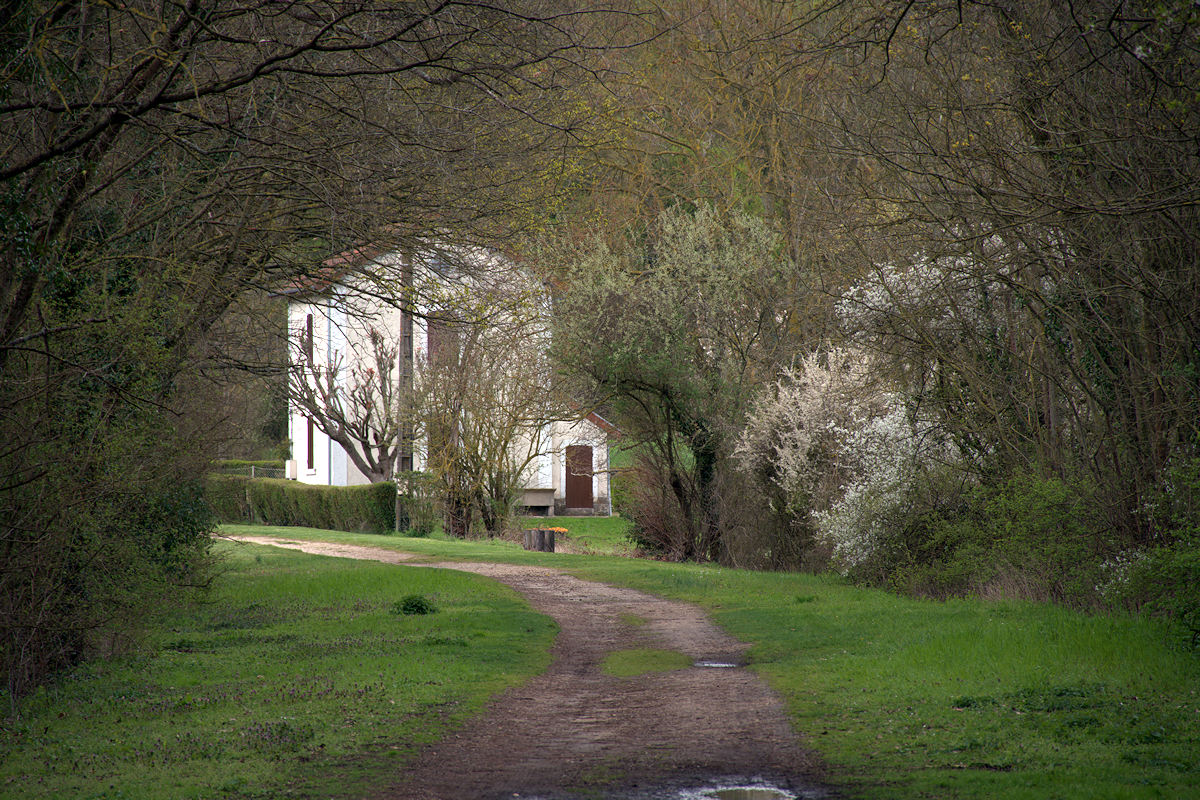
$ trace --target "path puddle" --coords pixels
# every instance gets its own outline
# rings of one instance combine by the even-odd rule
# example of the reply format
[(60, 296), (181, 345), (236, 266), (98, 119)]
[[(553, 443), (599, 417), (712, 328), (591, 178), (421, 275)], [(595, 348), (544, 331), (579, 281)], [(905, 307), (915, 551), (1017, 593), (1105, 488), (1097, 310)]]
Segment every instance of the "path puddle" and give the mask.
[(734, 663), (702, 660), (694, 663), (694, 666), (702, 668), (710, 668), (727, 669), (736, 668), (738, 665)]

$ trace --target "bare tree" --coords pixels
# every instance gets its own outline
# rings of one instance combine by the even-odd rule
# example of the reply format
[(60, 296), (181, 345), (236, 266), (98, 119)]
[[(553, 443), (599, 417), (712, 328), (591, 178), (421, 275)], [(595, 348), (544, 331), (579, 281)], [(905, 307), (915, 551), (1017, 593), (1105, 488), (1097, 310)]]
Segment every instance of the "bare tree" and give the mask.
[(1145, 542), (1154, 535), (1141, 511), (1172, 456), (1193, 452), (1200, 406), (1195, 380), (1199, 306), (1200, 108), (1193, 90), (1200, 71), (1200, 20), (1193, 5), (1115, 2), (897, 3), (866, 11), (841, 2), (824, 4), (828, 50), (856, 68), (839, 128), (829, 136), (866, 165), (858, 191), (875, 220), (861, 240), (874, 249), (862, 263), (875, 265), (863, 281), (879, 290), (853, 298), (872, 320), (857, 331), (894, 356), (926, 404), (939, 405), (968, 448), (991, 457), (998, 468), (1088, 474), (1109, 501), (1110, 522), (1126, 541)]
[[(557, 3), (394, 2), (135, 2), (35, 2), (8, 4), (0, 28), (0, 209), (0, 464), (0, 620), (4, 668), (13, 699), (47, 671), (86, 655), (156, 586), (184, 580), (185, 554), (204, 551), (206, 526), (193, 488), (204, 436), (182, 442), (170, 406), (180, 403), (175, 378), (199, 357), (222, 357), (201, 344), (239, 293), (292, 280), (347, 242), (414, 243), (435, 228), (464, 240), (498, 240), (540, 195), (554, 190), (552, 160), (566, 149), (585, 111), (555, 100), (586, 69), (579, 40), (588, 18)], [(125, 512), (140, 505), (160, 509), (139, 528)]]
[(532, 467), (552, 448), (551, 425), (573, 415), (559, 393), (549, 362), (549, 314), (544, 288), (523, 272), (515, 272), (496, 281), (474, 282), (469, 290), (455, 294), (452, 306), (433, 318), (428, 357), (415, 369), (414, 429), (423, 432), (426, 468), (437, 477), (444, 494), (446, 527), (453, 536), (467, 535), (476, 513), (489, 536), (503, 534), (518, 507)]
[(400, 347), (397, 337), (370, 325), (367, 346), (335, 355), (331, 363), (321, 365), (313, 358), (311, 350), (300, 352), (296, 367), (289, 373), (289, 397), (294, 405), (317, 424), (324, 433), (341, 447), (358, 470), (371, 482), (392, 480), (396, 472), (401, 452), (411, 445), (406, 411), (412, 389), (401, 380)]

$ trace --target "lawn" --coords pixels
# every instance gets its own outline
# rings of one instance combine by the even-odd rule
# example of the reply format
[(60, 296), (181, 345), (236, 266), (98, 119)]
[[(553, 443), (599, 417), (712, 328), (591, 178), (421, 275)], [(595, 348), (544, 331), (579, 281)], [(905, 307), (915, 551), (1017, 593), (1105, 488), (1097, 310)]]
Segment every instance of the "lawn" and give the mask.
[(795, 724), (832, 767), (832, 778), (857, 798), (1200, 798), (1200, 654), (1159, 623), (1139, 618), (1086, 615), (1046, 604), (920, 601), (848, 586), (836, 577), (742, 571), (709, 566), (668, 564), (640, 559), (525, 552), (507, 543), (418, 540), (284, 529), (297, 536), (346, 540), (393, 547), (439, 559), (489, 559), (563, 567), (578, 575), (697, 603), (709, 609), (717, 623), (752, 646), (751, 664), (785, 699)]
[[(466, 542), (229, 525), (226, 530), (393, 547), (433, 560), (492, 560), (558, 566), (579, 575), (699, 603), (729, 632), (752, 644), (750, 663), (783, 696), (798, 730), (830, 766), (828, 778), (852, 798), (1200, 798), (1200, 657), (1168, 630), (1148, 620), (1091, 616), (1039, 604), (917, 601), (848, 586), (835, 577), (753, 572), (593, 555), (530, 553), (509, 542)], [(231, 569), (211, 603), (157, 627), (144, 653), (84, 670), (33, 698), (21, 723), (6, 723), (0, 791), (4, 797), (361, 797), (386, 767), (475, 710), (487, 695), (535, 673), (544, 665), (553, 627), (502, 587), (470, 575), (319, 558), (261, 548), (221, 545), (232, 556)], [(673, 667), (656, 651), (627, 651), (615, 654), (605, 668), (619, 675)], [(440, 611), (427, 617), (396, 614), (396, 604), (412, 593), (431, 599)]]
[(565, 535), (568, 544), (589, 554), (613, 555), (629, 555), (634, 546), (628, 536), (633, 524), (628, 520), (615, 515), (610, 517), (527, 517), (520, 519), (519, 528), (547, 527), (552, 526), (566, 529)]
[[(221, 543), (227, 569), (208, 603), (157, 620), (142, 650), (125, 658), (93, 663), (26, 700), (20, 720), (5, 720), (0, 735), (0, 798), (250, 798), (362, 796), (386, 778), (417, 746), (435, 739), (477, 710), (488, 697), (545, 669), (555, 626), (505, 586), (468, 574), (317, 557), (266, 547)], [(423, 608), (414, 596), (437, 609), (429, 614), (402, 613)]]

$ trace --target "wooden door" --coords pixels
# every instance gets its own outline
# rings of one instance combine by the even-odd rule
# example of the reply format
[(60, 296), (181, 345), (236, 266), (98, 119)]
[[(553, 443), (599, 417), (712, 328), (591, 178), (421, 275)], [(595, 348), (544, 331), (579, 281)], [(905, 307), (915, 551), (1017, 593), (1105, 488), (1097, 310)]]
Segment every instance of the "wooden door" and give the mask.
[(593, 452), (591, 446), (581, 445), (566, 446), (565, 506), (569, 509), (593, 509), (592, 485), (593, 465)]

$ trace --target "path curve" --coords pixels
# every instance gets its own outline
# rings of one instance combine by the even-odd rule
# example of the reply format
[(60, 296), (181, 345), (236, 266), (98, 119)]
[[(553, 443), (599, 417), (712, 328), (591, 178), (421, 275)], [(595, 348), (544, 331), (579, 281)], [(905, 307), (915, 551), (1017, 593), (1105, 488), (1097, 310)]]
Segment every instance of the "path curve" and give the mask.
[[(599, 671), (605, 656), (615, 650), (652, 647), (686, 653), (693, 661), (742, 664), (746, 647), (717, 628), (698, 607), (626, 589), (578, 579), (550, 568), (492, 563), (421, 563), (413, 565), (469, 571), (506, 583), (527, 598), (535, 610), (553, 617), (561, 628), (552, 649), (553, 663), (544, 674), (491, 700), (484, 714), (421, 753), (399, 782), (380, 797), (390, 800), (441, 800), (517, 798), (633, 798), (651, 800), (700, 796), (688, 790), (765, 782), (801, 797), (829, 797), (813, 778), (819, 771), (815, 755), (805, 750), (789, 724), (780, 698), (748, 669), (700, 666), (631, 678), (613, 678)], [(413, 555), (371, 547), (237, 535), (239, 541), (292, 548), (309, 553), (401, 564), (415, 560)]]

